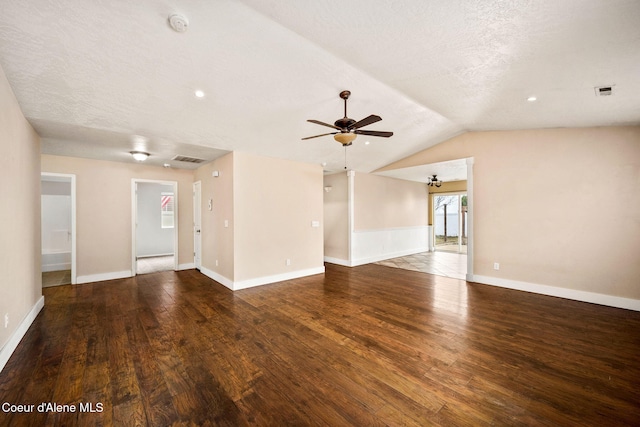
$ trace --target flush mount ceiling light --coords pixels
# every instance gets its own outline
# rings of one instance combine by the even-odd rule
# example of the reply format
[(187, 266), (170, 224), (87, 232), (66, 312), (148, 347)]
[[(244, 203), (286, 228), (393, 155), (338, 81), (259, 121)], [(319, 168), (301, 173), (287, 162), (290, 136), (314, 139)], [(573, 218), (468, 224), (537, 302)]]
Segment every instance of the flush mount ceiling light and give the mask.
[(537, 98), (536, 96), (531, 96), (527, 98), (527, 101), (530, 102), (534, 102), (538, 99)]
[(135, 160), (139, 162), (145, 161), (149, 155), (150, 154), (145, 152), (139, 151), (131, 151), (130, 153)]
[(201, 98), (203, 98), (205, 95), (204, 91), (200, 90), (196, 90), (194, 93), (196, 97)]
[(441, 187), (443, 181), (437, 179), (437, 175), (434, 174), (432, 177), (428, 177), (428, 179), (427, 184), (430, 186)]

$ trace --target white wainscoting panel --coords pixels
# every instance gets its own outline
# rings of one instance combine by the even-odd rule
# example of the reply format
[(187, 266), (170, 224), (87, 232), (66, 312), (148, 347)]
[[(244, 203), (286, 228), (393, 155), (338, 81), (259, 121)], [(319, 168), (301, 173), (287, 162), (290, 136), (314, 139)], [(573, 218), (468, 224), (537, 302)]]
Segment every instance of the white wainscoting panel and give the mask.
[(431, 226), (419, 226), (417, 227), (408, 227), (377, 230), (370, 230), (356, 231), (352, 233), (352, 254), (351, 265), (355, 266), (397, 257), (428, 251), (429, 249), (429, 237), (431, 233)]

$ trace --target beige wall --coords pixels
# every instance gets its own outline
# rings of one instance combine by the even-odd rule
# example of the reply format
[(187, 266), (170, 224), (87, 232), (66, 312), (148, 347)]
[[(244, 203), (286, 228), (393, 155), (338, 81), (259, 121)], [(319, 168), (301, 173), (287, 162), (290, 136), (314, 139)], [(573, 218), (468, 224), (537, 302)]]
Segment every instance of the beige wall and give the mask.
[(386, 177), (356, 172), (354, 184), (354, 230), (378, 230), (394, 228), (421, 226), (426, 226), (428, 219), (428, 191), (427, 184)]
[(193, 236), (192, 232), (193, 214), (192, 184), (194, 172), (186, 170), (169, 169), (132, 163), (121, 163), (69, 157), (42, 155), (41, 172), (76, 174), (77, 225), (77, 277), (126, 272), (131, 270), (132, 246), (131, 182), (133, 178), (138, 179), (178, 181), (178, 238), (179, 264), (188, 264), (193, 262)]
[[(195, 172), (195, 181), (201, 181), (201, 213), (202, 231), (201, 235), (202, 241), (202, 267), (212, 271), (230, 280), (234, 280), (234, 227), (235, 229), (233, 194), (234, 172), (233, 161), (234, 153), (230, 153), (199, 168)], [(212, 177), (213, 170), (220, 172), (218, 177)], [(212, 200), (212, 211), (208, 210), (208, 201)], [(224, 226), (224, 220), (228, 220), (228, 227)]]
[(459, 181), (443, 182), (441, 186), (442, 187), (428, 186), (429, 196), (428, 219), (429, 225), (433, 225), (433, 194), (445, 193), (466, 192), (467, 186), (467, 181), (465, 180), (463, 181)]
[(342, 260), (349, 260), (349, 220), (348, 179), (346, 171), (334, 174), (324, 176), (324, 186), (331, 186), (331, 192), (324, 192), (324, 256)]
[[(239, 282), (251, 279), (290, 273), (296, 271), (323, 268), (323, 181), (322, 168), (318, 165), (302, 163), (235, 152), (233, 157), (234, 169), (234, 181), (233, 185), (235, 226), (234, 231), (235, 274), (234, 281)], [(312, 227), (312, 221), (319, 221), (319, 228)], [(290, 265), (286, 265), (287, 258), (291, 261)]]
[[(2, 349), (16, 332), (17, 328), (42, 296), (40, 265), (40, 139), (24, 117), (16, 100), (2, 69), (0, 67), (0, 145), (2, 152), (0, 159), (0, 198), (5, 206), (0, 211), (0, 222), (2, 229), (0, 241), (0, 270), (2, 274), (0, 281), (0, 349)], [(9, 314), (9, 326), (4, 328), (4, 315)]]
[[(640, 245), (640, 199), (638, 195), (640, 180), (640, 127), (604, 127), (600, 128), (556, 129), (490, 132), (469, 132), (384, 168), (393, 169), (470, 157), (474, 157), (474, 274), (635, 299), (640, 299)], [(499, 272), (492, 268), (494, 262), (500, 262)]]

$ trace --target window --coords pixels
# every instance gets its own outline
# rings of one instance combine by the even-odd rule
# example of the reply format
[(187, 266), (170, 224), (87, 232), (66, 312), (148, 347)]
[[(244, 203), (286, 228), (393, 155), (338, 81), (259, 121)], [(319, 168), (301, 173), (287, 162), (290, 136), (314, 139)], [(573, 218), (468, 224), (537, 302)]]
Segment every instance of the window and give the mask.
[(161, 228), (174, 228), (174, 193), (167, 193), (163, 192), (161, 195)]

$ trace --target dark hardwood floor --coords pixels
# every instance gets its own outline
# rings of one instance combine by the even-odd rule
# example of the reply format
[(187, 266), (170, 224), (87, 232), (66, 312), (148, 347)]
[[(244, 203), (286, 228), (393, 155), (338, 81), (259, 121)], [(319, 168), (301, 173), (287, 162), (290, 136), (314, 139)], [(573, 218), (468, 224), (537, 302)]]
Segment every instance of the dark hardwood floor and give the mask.
[[(194, 271), (156, 273), (123, 280), (44, 289), (45, 306), (0, 375), (0, 403), (35, 405), (33, 413), (0, 413), (0, 425), (152, 425), (268, 425), (357, 425), (464, 425), (619, 426), (640, 424), (640, 313), (481, 285), (444, 277), (375, 265), (347, 268), (328, 264), (325, 274), (234, 292)], [(76, 412), (37, 412), (42, 401), (76, 407)]]

